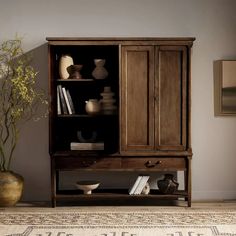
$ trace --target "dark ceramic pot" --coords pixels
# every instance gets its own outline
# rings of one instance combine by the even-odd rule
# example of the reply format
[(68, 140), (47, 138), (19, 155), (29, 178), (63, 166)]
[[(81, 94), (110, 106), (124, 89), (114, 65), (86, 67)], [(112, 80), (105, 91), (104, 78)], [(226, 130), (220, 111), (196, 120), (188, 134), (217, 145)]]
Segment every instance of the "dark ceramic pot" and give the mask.
[(178, 188), (179, 184), (175, 179), (174, 181), (174, 176), (171, 174), (165, 174), (164, 179), (158, 181), (157, 184), (160, 192), (164, 194), (173, 194)]
[(9, 171), (0, 171), (0, 206), (3, 207), (10, 207), (15, 205), (20, 199), (22, 195), (23, 187), (24, 180), (23, 177), (13, 172)]
[(67, 72), (68, 72), (70, 76), (69, 75), (69, 79), (82, 79), (82, 76), (80, 72), (83, 66), (84, 65), (69, 65), (71, 66), (67, 67)]

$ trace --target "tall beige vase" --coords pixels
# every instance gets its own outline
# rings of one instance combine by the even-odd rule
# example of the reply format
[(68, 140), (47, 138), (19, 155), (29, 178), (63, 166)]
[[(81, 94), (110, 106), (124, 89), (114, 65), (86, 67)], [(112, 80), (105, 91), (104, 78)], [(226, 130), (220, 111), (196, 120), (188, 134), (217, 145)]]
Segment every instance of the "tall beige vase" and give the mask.
[(23, 189), (24, 181), (23, 177), (18, 174), (15, 173), (10, 171), (0, 171), (0, 207), (10, 207), (15, 205), (20, 199), (22, 195)]
[(70, 75), (69, 74), (67, 70), (68, 67), (72, 65), (74, 65), (73, 58), (69, 55), (62, 55), (59, 62), (59, 71), (60, 79), (68, 79)]

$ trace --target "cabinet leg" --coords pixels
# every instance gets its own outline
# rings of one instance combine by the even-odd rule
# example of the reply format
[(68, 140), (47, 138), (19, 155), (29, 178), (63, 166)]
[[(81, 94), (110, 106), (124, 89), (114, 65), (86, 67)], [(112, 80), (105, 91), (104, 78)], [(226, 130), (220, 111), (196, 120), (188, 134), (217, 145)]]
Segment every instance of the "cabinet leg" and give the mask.
[(55, 197), (52, 197), (51, 201), (51, 205), (54, 209), (56, 206), (56, 201)]
[(188, 207), (191, 207), (191, 198), (188, 198)]
[(185, 172), (185, 181), (187, 193), (188, 197), (184, 200), (187, 200), (188, 202), (188, 207), (191, 207), (191, 195), (192, 195), (191, 191), (192, 193), (191, 188), (192, 188), (191, 183), (191, 157), (187, 157), (187, 172)]
[(54, 209), (56, 206), (56, 185), (57, 179), (56, 174), (57, 174), (54, 168), (55, 164), (55, 162), (54, 158), (51, 158), (51, 204)]

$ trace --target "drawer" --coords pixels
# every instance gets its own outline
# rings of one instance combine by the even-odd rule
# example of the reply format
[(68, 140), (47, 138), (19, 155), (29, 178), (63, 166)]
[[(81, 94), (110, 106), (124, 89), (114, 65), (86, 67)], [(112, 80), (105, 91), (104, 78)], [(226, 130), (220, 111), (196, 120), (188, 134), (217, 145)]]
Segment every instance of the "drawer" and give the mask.
[(144, 157), (139, 158), (135, 157), (136, 158), (123, 158), (122, 161), (122, 169), (133, 169), (152, 170), (169, 171), (184, 170), (186, 169), (186, 162), (185, 158), (181, 157), (175, 158), (157, 158), (153, 157), (149, 158), (142, 158)]
[(83, 168), (81, 169), (119, 169), (121, 165), (121, 161), (120, 158), (110, 158), (90, 157), (85, 157), (81, 158), (77, 157), (55, 157), (55, 168), (58, 169), (62, 169), (66, 170), (66, 169), (70, 170)]

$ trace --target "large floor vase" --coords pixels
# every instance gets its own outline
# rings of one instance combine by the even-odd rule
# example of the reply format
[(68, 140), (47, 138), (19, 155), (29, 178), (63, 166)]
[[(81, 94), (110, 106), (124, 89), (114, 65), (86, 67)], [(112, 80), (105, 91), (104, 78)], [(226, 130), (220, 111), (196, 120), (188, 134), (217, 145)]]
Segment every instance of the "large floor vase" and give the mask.
[(23, 190), (24, 180), (22, 176), (11, 171), (0, 171), (0, 207), (10, 207), (15, 205), (20, 199), (22, 195)]

